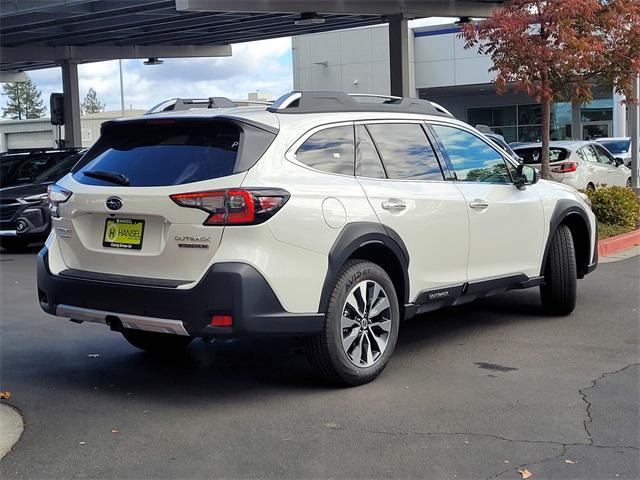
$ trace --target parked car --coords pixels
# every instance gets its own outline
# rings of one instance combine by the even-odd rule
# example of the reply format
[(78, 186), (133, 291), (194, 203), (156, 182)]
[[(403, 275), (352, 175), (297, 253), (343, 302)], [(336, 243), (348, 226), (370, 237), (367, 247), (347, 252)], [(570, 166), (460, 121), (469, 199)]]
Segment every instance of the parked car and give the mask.
[[(550, 174), (553, 181), (565, 184), (581, 190), (588, 189), (593, 190), (606, 185), (631, 186), (631, 170), (615, 160), (611, 153), (596, 141), (552, 141), (550, 145)], [(513, 149), (523, 160), (524, 164), (540, 169), (541, 143), (530, 143), (517, 146)]]
[(384, 369), (394, 350), (402, 319), (512, 289), (540, 287), (543, 309), (552, 314), (567, 315), (575, 308), (577, 280), (597, 267), (596, 221), (582, 193), (560, 184), (537, 179), (535, 168), (517, 163), (474, 129), (426, 100), (389, 98), (384, 103), (333, 92), (294, 92), (281, 97), (272, 106), (200, 109), (161, 113), (104, 123), (100, 139), (67, 176), (48, 188), (54, 229), (38, 259), (38, 298), (43, 311), (78, 322), (98, 322), (122, 333), (132, 345), (150, 352), (174, 352), (186, 347), (195, 337), (218, 338), (270, 335), (308, 337), (310, 360), (320, 374), (341, 385), (358, 385), (372, 380)]
[[(16, 155), (0, 158), (4, 168), (6, 163), (16, 163), (6, 170), (14, 177), (4, 178), (0, 190), (0, 245), (8, 250), (20, 250), (32, 243), (42, 243), (47, 238), (51, 226), (48, 206), (47, 187), (68, 173), (81, 156), (82, 153), (66, 151), (62, 153), (57, 151), (52, 153), (27, 154), (25, 158)], [(43, 165), (49, 167), (42, 170)]]
[(608, 137), (606, 138), (600, 138), (595, 141), (601, 144), (617, 159), (621, 159), (626, 167), (631, 168), (631, 163), (632, 159), (631, 152), (631, 137)]

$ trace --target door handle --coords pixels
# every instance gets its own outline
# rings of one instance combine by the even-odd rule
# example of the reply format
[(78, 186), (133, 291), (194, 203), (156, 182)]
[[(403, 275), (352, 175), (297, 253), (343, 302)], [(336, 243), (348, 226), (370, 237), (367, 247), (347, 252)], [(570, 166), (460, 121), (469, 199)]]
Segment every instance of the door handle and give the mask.
[(469, 203), (470, 208), (471, 208), (475, 210), (483, 210), (488, 209), (489, 205), (486, 201), (478, 199), (475, 199)]
[(402, 210), (406, 208), (406, 204), (402, 201), (398, 199), (388, 199), (390, 200), (384, 201), (381, 204), (382, 208), (386, 210), (390, 210), (397, 211)]

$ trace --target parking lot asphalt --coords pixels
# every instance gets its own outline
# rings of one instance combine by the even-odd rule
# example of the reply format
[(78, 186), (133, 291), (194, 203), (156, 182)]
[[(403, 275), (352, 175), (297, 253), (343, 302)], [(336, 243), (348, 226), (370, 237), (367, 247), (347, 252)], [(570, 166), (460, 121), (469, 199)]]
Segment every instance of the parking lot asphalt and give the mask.
[(1, 254), (1, 389), (13, 392), (9, 401), (23, 413), (25, 425), (23, 437), (0, 463), (1, 478), (360, 478), (523, 478), (518, 470), (530, 472), (533, 478), (640, 478), (638, 393), (640, 389), (639, 275), (640, 257), (604, 264), (579, 283), (577, 310), (569, 317), (551, 317), (541, 314), (537, 289), (511, 292), (417, 318), (402, 325), (396, 352), (384, 373), (374, 383), (351, 389), (336, 389), (316, 379), (297, 342), (280, 339), (192, 344), (186, 357), (154, 359), (129, 346), (120, 335), (98, 325), (73, 323), (40, 312), (35, 293), (35, 254)]

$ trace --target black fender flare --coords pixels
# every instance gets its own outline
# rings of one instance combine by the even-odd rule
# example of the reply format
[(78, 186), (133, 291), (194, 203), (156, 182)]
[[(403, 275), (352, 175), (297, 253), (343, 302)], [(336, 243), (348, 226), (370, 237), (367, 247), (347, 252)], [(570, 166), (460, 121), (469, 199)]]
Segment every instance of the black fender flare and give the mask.
[[(565, 219), (571, 215), (579, 215), (582, 219), (588, 232), (589, 238), (590, 254), (587, 264), (597, 261), (597, 247), (591, 244), (592, 228), (588, 215), (584, 207), (577, 201), (569, 199), (562, 199), (557, 202), (551, 217), (550, 222), (549, 234), (547, 238), (542, 260), (540, 271), (540, 275), (543, 276), (552, 239), (556, 231)], [(587, 272), (578, 272), (580, 277)]]
[(364, 246), (371, 244), (380, 244), (386, 246), (396, 258), (401, 265), (404, 279), (404, 304), (408, 303), (409, 291), (409, 278), (408, 269), (410, 257), (407, 248), (398, 233), (390, 227), (374, 222), (354, 222), (346, 225), (336, 239), (328, 255), (328, 267), (321, 294), (318, 312), (325, 312), (327, 307), (331, 290), (338, 274), (345, 263), (355, 251)]

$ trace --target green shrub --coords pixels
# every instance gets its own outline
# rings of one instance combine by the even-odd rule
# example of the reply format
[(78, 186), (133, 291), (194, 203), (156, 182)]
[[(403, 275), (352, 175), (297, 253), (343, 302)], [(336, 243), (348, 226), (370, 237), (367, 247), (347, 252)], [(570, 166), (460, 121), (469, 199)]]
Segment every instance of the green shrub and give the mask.
[(618, 225), (611, 225), (604, 223), (598, 222), (598, 234), (599, 240), (605, 239), (611, 237), (630, 232), (634, 230), (634, 228), (627, 227)]
[(619, 226), (629, 229), (635, 229), (640, 223), (640, 201), (634, 192), (628, 188), (615, 186), (601, 188), (595, 191), (586, 191), (592, 203), (592, 209), (599, 222), (606, 224)]

